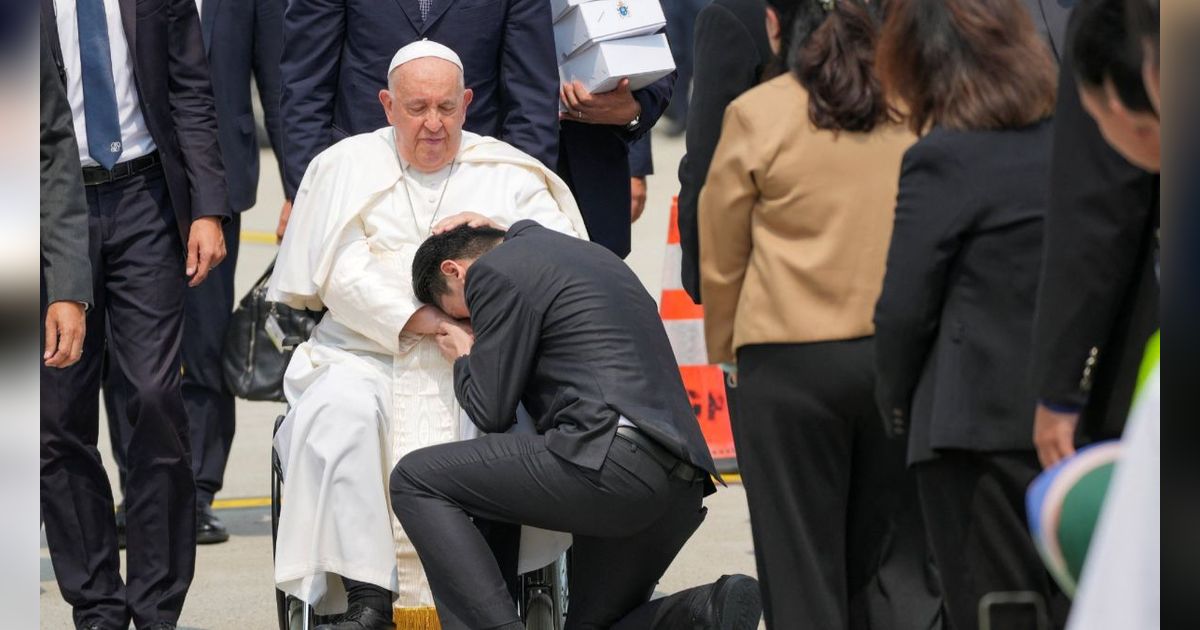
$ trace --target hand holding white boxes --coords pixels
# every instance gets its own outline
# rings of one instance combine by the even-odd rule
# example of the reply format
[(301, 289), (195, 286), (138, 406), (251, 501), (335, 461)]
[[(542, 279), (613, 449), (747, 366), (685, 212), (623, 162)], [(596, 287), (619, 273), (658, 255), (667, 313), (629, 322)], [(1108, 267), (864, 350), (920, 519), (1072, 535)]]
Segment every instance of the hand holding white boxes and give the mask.
[(658, 0), (552, 0), (552, 11), (556, 17), (554, 28), (561, 80), (565, 83), (578, 80), (590, 93), (602, 93), (614, 89), (623, 77), (630, 79), (630, 90), (640, 89), (673, 71), (675, 67), (666, 36), (657, 33), (665, 24), (665, 18)]

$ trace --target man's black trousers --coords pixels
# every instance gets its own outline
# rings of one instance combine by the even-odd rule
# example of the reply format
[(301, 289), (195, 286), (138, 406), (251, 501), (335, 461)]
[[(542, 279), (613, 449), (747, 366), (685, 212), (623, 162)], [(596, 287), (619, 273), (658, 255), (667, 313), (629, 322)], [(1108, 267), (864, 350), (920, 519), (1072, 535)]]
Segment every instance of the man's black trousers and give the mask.
[[(67, 369), (41, 367), (41, 503), (49, 549), (58, 583), (78, 622), (95, 620), (111, 628), (126, 627), (131, 617), (138, 627), (177, 620), (194, 573), (196, 524), (195, 491), (190, 462), (187, 425), (180, 389), (180, 350), (185, 282), (183, 248), (161, 170), (156, 167), (122, 180), (86, 187), (90, 219), (90, 254), (94, 285), (94, 307), (88, 310), (82, 360)], [(131, 424), (126, 501), (128, 516), (127, 582), (121, 581), (112, 492), (97, 449), (101, 365), (106, 345), (132, 387), (126, 408)], [(43, 322), (47, 305), (43, 294)]]
[[(199, 286), (187, 288), (184, 300), (184, 335), (182, 345), (182, 392), (189, 425), (192, 462), (198, 503), (211, 504), (215, 495), (222, 487), (224, 474), (235, 432), (235, 399), (224, 383), (221, 361), (224, 339), (234, 304), (234, 280), (240, 240), (240, 214), (236, 213), (223, 227), (227, 256)], [(132, 434), (127, 412), (130, 386), (122, 370), (113, 369), (111, 352), (104, 379), (104, 397), (113, 452), (123, 487), (127, 476), (126, 452)]]
[(476, 439), (438, 445), (414, 451), (400, 460), (391, 475), (390, 490), (394, 511), (416, 549), (428, 576), (443, 629), (523, 628), (492, 553), (470, 518), (474, 517), (574, 533), (567, 629), (650, 628), (679, 601), (669, 597), (648, 603), (655, 585), (707, 513), (702, 503), (704, 484), (699, 480), (688, 482), (669, 476), (663, 465), (622, 437), (615, 438), (605, 463), (598, 472), (580, 467), (548, 451), (540, 435), (493, 434)]

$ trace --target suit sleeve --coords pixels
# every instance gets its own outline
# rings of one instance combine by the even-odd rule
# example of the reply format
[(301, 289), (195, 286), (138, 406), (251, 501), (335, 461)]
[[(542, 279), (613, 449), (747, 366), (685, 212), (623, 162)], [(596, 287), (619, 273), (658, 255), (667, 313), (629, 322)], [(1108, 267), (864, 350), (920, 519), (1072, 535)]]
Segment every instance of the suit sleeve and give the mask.
[(709, 360), (713, 363), (731, 362), (735, 361), (733, 334), (738, 303), (752, 250), (751, 231), (751, 215), (760, 192), (756, 183), (762, 176), (762, 148), (756, 145), (751, 127), (737, 109), (730, 109), (725, 117), (723, 134), (713, 159), (713, 174), (700, 195), (698, 225), (701, 248), (700, 264), (702, 289), (706, 298), (704, 324)]
[(72, 114), (65, 90), (50, 51), (44, 23), (41, 34), (40, 88), (41, 92), (40, 199), (41, 269), (46, 284), (47, 302), (71, 301), (93, 304), (91, 267), (88, 256), (89, 220)]
[(284, 13), (282, 54), (280, 64), (280, 113), (282, 117), (285, 198), (293, 199), (310, 161), (332, 143), (333, 112), (345, 29), (345, 13), (344, 0), (290, 0)]
[(695, 28), (695, 55), (692, 93), (688, 111), (689, 124), (686, 133), (686, 153), (679, 165), (678, 224), (682, 254), (681, 273), (683, 287), (697, 304), (701, 303), (697, 217), (699, 199), (721, 132), (721, 121), (730, 102), (757, 83), (757, 57), (754, 42), (740, 21), (724, 7), (712, 4), (700, 11)]
[(486, 433), (505, 432), (515, 421), (516, 408), (525, 390), (528, 378), (536, 362), (542, 315), (531, 307), (509, 278), (496, 270), (477, 263), (469, 272), (466, 298), (475, 332), (476, 341), (470, 354), (457, 359), (454, 364), (455, 393), (460, 404), (479, 429)]
[(230, 217), (226, 180), (219, 146), (215, 105), (199, 18), (194, 0), (171, 0), (167, 43), (169, 100), (176, 138), (180, 146), (189, 182), (193, 219), (209, 216)]
[(286, 179), (283, 161), (284, 155), (280, 111), (281, 84), (280, 73), (280, 65), (282, 53), (284, 0), (256, 0), (254, 20), (253, 71), (263, 112), (265, 127), (280, 170), (281, 181)]
[(639, 116), (639, 125), (632, 132), (622, 127), (616, 127), (626, 142), (632, 143), (647, 134), (664, 112), (671, 99), (677, 72), (672, 72), (647, 86), (632, 93), (633, 97), (637, 100), (641, 107), (641, 112)]
[(1147, 231), (1154, 229), (1157, 178), (1131, 165), (1104, 141), (1095, 123), (1081, 107), (1071, 62), (1068, 56), (1062, 67), (1051, 170), (1050, 205), (1046, 220), (1043, 268), (1038, 293), (1033, 346), (1033, 377), (1040, 401), (1059, 408), (1082, 409), (1089, 396), (1081, 382), (1085, 365), (1092, 348), (1097, 348), (1101, 364), (1108, 355), (1105, 348), (1125, 300), (1130, 299), (1130, 286), (1136, 281)]
[(902, 161), (893, 233), (888, 254), (882, 292), (875, 311), (876, 399), (881, 412), (890, 425), (898, 419), (907, 425), (912, 397), (938, 330), (946, 289), (949, 265), (960, 249), (968, 213), (960, 205), (950, 202), (968, 193), (957, 189), (951, 158), (940, 154), (928, 145), (913, 145)]
[(501, 139), (536, 158), (553, 171), (557, 168), (558, 154), (558, 97), (559, 79), (554, 46), (551, 8), (548, 0), (511, 0), (504, 26), (504, 44), (500, 59), (502, 111)]
[(653, 174), (652, 145), (652, 135), (646, 134), (630, 145), (629, 152), (629, 156), (630, 172), (632, 177), (645, 177)]

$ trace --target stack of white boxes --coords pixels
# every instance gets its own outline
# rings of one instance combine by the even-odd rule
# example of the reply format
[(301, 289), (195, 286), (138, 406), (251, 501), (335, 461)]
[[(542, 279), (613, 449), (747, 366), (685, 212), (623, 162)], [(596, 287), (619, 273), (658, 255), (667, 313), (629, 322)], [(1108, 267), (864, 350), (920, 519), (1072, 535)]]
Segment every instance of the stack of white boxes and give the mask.
[(655, 34), (665, 26), (665, 17), (658, 0), (551, 0), (556, 50), (562, 82), (580, 81), (589, 92), (600, 93), (614, 89), (622, 78), (629, 78), (631, 90), (637, 90), (650, 84), (674, 70), (673, 58), (665, 34)]

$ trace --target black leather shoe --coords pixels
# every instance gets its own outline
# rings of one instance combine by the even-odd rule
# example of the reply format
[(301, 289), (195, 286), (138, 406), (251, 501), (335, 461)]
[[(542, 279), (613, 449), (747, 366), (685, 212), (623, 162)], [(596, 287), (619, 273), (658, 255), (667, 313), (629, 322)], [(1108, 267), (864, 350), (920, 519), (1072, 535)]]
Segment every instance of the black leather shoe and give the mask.
[(332, 622), (317, 626), (315, 630), (394, 630), (395, 624), (391, 616), (366, 606), (351, 603), (346, 613)]
[(708, 624), (700, 626), (717, 630), (756, 630), (762, 614), (761, 592), (757, 580), (746, 575), (736, 574), (723, 576), (714, 584), (709, 598), (701, 613), (701, 619)]
[(212, 544), (224, 542), (229, 539), (228, 531), (214, 513), (210, 504), (198, 504), (197, 509), (197, 544)]
[(664, 603), (659, 616), (655, 619), (654, 626), (655, 630), (755, 630), (761, 617), (761, 596), (757, 580), (748, 576), (738, 574), (723, 576), (713, 584), (696, 587), (670, 595)]
[(118, 505), (115, 515), (118, 548), (122, 550), (126, 548), (126, 512), (124, 502)]
[(177, 627), (176, 624), (168, 622), (159, 622), (138, 630), (176, 630)]
[(100, 622), (96, 621), (88, 621), (77, 625), (77, 630), (108, 630), (109, 626), (107, 626)]

